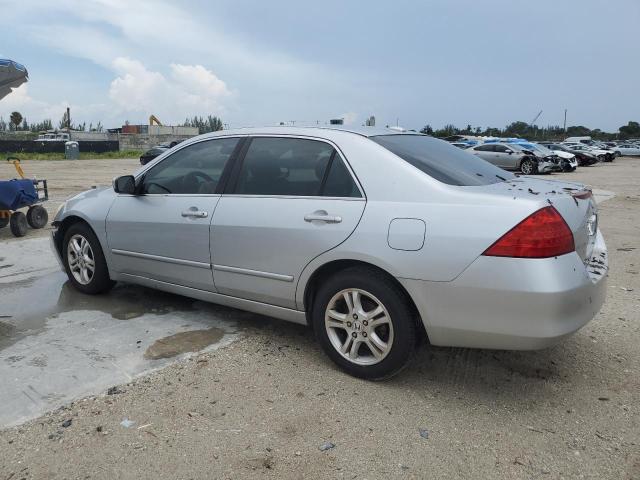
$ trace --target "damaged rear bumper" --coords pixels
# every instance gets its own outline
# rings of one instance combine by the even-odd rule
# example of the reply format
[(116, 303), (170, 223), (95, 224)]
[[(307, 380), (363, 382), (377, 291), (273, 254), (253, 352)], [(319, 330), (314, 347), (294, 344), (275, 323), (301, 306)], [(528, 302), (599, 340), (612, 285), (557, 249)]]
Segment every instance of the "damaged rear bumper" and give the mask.
[(575, 252), (555, 258), (541, 259), (524, 259), (481, 256), (452, 282), (432, 282), (416, 280), (399, 279), (416, 303), (431, 343), (435, 345), (514, 350), (528, 350), (545, 348), (556, 344), (585, 325), (598, 313), (605, 299), (608, 265), (606, 245), (598, 230), (593, 254), (586, 264)]

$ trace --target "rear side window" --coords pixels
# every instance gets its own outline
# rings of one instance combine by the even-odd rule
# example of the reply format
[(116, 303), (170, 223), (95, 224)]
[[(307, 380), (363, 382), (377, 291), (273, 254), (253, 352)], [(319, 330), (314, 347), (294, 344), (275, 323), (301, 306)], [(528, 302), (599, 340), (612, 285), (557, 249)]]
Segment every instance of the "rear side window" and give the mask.
[(335, 153), (331, 161), (330, 169), (321, 192), (323, 196), (332, 197), (361, 197), (360, 192), (353, 179), (353, 178), (341, 159), (341, 158)]
[(491, 184), (515, 178), (513, 174), (497, 167), (473, 154), (455, 147), (444, 141), (424, 135), (399, 134), (395, 135), (382, 135), (369, 138), (428, 175), (437, 180), (446, 184), (460, 186), (474, 186)]
[[(350, 186), (344, 184), (339, 166), (327, 173), (330, 163), (340, 164), (339, 159), (332, 146), (324, 142), (304, 139), (276, 137), (260, 137), (252, 139), (243, 161), (234, 193), (250, 195), (313, 196), (322, 195), (323, 181), (331, 179), (331, 191), (349, 193)], [(334, 154), (337, 161), (333, 163)]]

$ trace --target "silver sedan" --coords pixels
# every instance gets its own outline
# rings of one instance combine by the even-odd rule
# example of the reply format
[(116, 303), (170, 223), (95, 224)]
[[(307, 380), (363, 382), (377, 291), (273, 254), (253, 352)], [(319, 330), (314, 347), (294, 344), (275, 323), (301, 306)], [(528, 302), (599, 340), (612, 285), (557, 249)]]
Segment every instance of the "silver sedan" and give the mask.
[(608, 254), (598, 226), (596, 205), (590, 191), (581, 185), (516, 176), (448, 143), (423, 135), (372, 128), (351, 131), (335, 129), (276, 127), (272, 128), (228, 130), (196, 137), (159, 156), (134, 174), (116, 178), (112, 188), (94, 189), (75, 196), (62, 205), (54, 220), (53, 247), (73, 286), (92, 295), (108, 291), (116, 281), (138, 284), (312, 326), (323, 349), (334, 362), (350, 374), (369, 379), (382, 379), (397, 373), (410, 361), (418, 340), (426, 336), (432, 345), (506, 349), (538, 349), (554, 344), (592, 320), (604, 301)]

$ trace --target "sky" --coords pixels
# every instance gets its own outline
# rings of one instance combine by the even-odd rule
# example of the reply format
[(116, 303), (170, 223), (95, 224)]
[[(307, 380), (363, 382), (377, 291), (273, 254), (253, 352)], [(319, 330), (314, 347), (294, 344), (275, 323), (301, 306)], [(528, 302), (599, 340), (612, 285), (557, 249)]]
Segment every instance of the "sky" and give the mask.
[(344, 118), (347, 124), (361, 125), (372, 114), (379, 125), (397, 125), (412, 129), (445, 124), (502, 127), (515, 120), (530, 122), (542, 110), (537, 125), (561, 125), (567, 108), (567, 124), (614, 131), (631, 120), (640, 121), (640, 0), (524, 0), (324, 1), (197, 0), (189, 1), (137, 0), (1, 0), (0, 58), (9, 58), (27, 66), (30, 81), (0, 101), (0, 115), (7, 119), (11, 111), (18, 110), (31, 122), (51, 118), (56, 125), (69, 105), (73, 121), (116, 127), (125, 123), (146, 123), (153, 113), (165, 124), (174, 124), (194, 115), (218, 115), (230, 127), (268, 125), (293, 121), (299, 124), (325, 123), (332, 118)]

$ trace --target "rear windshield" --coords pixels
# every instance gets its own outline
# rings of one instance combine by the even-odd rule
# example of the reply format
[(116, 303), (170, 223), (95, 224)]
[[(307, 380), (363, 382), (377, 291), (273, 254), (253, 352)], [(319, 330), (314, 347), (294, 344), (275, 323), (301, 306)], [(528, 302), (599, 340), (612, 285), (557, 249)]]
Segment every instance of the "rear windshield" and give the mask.
[(513, 179), (514, 175), (493, 165), (477, 156), (455, 147), (445, 141), (422, 135), (401, 134), (403, 135), (385, 135), (369, 137), (374, 141), (428, 175), (439, 181), (450, 185), (463, 186), (474, 186), (491, 184)]

